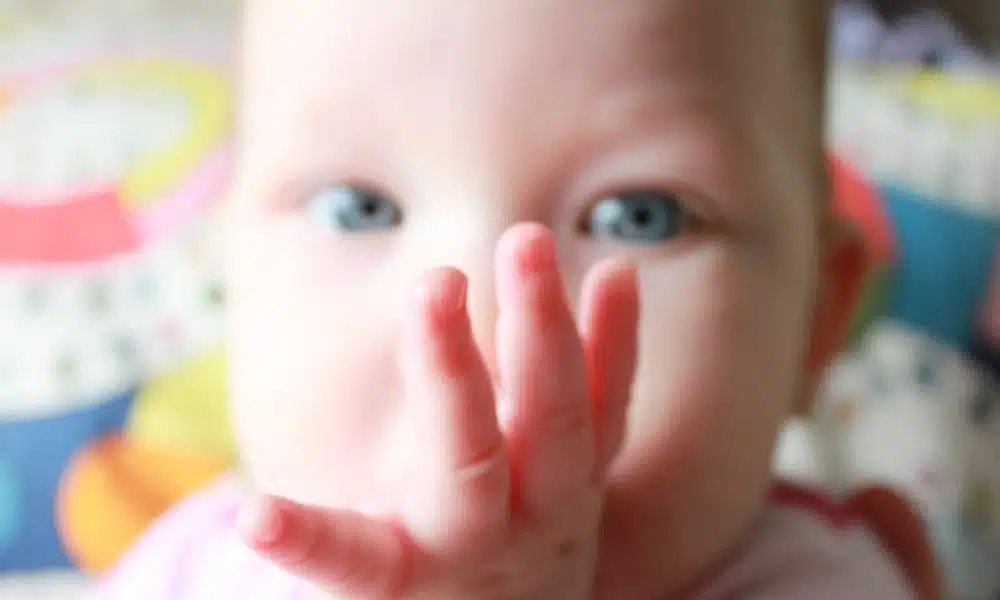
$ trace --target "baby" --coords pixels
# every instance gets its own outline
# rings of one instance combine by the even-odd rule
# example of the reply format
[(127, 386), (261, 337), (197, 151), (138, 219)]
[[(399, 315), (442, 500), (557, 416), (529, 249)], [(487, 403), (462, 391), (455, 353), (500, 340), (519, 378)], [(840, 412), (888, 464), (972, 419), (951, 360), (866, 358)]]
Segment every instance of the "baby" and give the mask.
[(849, 318), (866, 260), (859, 241), (829, 215), (822, 124), (826, 5), (808, 0), (249, 0), (246, 8), (237, 166), (229, 210), (232, 377), (235, 421), (246, 477), (229, 477), (166, 515), (107, 579), (97, 599), (265, 598), (587, 600), (937, 598), (934, 571), (914, 519), (891, 494), (872, 490), (843, 505), (772, 480), (770, 458), (785, 418), (804, 410)]

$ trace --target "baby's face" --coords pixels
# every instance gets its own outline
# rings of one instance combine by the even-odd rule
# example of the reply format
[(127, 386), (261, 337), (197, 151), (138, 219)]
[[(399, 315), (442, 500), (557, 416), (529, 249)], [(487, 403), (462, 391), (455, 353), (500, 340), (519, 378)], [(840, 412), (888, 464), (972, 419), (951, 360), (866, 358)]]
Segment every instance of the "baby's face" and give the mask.
[(783, 18), (787, 1), (733, 2), (727, 0), (394, 0), (251, 1), (247, 28), (240, 153), (232, 209), (232, 363), (236, 421), (243, 459), (256, 483), (267, 491), (326, 506), (377, 503), (395, 494), (415, 440), (397, 365), (397, 340), (410, 284), (428, 268), (452, 264), (468, 274), (470, 315), (483, 355), (493, 365), (496, 310), (492, 269), (495, 243), (506, 229), (525, 220), (545, 223), (555, 233), (568, 294), (576, 299), (587, 268), (609, 256), (628, 257), (639, 265), (642, 308), (639, 368), (626, 445), (613, 476), (641, 507), (663, 512), (666, 530), (689, 545), (743, 527), (764, 496), (775, 435), (800, 389), (814, 311), (820, 259), (816, 220), (816, 113), (798, 39), (802, 27)]

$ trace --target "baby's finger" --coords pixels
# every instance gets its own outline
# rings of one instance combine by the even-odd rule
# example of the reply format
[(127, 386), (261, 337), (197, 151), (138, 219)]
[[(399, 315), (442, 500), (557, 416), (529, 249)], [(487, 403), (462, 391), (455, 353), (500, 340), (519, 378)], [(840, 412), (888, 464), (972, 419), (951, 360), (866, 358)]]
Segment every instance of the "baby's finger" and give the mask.
[(407, 583), (407, 554), (403, 536), (394, 526), (356, 513), (329, 511), (301, 505), (286, 500), (265, 496), (250, 501), (240, 508), (236, 529), (246, 544), (261, 556), (287, 571), (305, 579), (320, 589), (336, 597), (367, 598), (396, 597)]
[(567, 304), (558, 265), (555, 245), (551, 232), (539, 225), (527, 224), (510, 229), (500, 241), (497, 256), (497, 284), (500, 313), (497, 329), (497, 358), (504, 402), (509, 402), (511, 417), (508, 434), (511, 440), (517, 472), (516, 486), (519, 500), (527, 511), (538, 514), (564, 506), (565, 500), (587, 489), (594, 480), (595, 443), (587, 394), (585, 365), (581, 343), (573, 316)]
[(609, 259), (599, 264), (590, 271), (583, 286), (580, 311), (580, 325), (587, 365), (589, 394), (592, 401), (597, 443), (597, 463), (599, 472), (603, 473), (617, 454), (623, 440), (638, 353), (639, 296), (636, 269), (633, 265)]
[(407, 526), (416, 541), (443, 554), (465, 553), (473, 549), (492, 549), (508, 529), (510, 472), (505, 441), (499, 428), (491, 378), (474, 339), (466, 305), (466, 278), (456, 269), (444, 268), (429, 273), (419, 284), (415, 314), (408, 320), (403, 343), (403, 369), (407, 396), (421, 427), (431, 464), (419, 472), (421, 480), (406, 500)]

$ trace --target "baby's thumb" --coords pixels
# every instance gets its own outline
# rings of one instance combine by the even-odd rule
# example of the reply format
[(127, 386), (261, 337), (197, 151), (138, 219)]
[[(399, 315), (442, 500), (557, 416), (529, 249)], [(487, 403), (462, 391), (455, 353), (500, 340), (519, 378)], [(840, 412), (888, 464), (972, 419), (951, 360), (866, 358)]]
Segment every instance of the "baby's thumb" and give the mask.
[(262, 496), (247, 502), (241, 509), (237, 523), (238, 532), (246, 544), (261, 556), (287, 571), (301, 577), (331, 595), (362, 599), (381, 600), (399, 596), (404, 584), (406, 572), (405, 547), (402, 535), (393, 525), (355, 512), (326, 510), (302, 505), (279, 498)]

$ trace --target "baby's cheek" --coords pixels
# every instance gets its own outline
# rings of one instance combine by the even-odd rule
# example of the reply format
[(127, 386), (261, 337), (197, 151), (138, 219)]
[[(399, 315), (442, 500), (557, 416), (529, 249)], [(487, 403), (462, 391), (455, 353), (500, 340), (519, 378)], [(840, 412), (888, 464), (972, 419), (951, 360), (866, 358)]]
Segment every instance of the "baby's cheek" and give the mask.
[[(650, 274), (644, 278), (640, 366), (635, 410), (645, 415), (636, 420), (659, 424), (661, 428), (676, 427), (678, 436), (693, 428), (726, 437), (719, 441), (729, 448), (739, 444), (737, 433), (748, 431), (759, 437), (770, 437), (773, 424), (782, 418), (788, 409), (792, 388), (802, 363), (803, 308), (782, 305), (781, 294), (761, 288), (744, 262), (721, 250), (708, 253), (682, 268)], [(650, 435), (663, 439), (663, 431)], [(802, 295), (789, 290), (784, 296)]]
[[(785, 284), (781, 290), (763, 288), (762, 280), (737, 253), (718, 249), (681, 270), (648, 274), (644, 281), (640, 368), (625, 452), (616, 468), (639, 480), (641, 488), (668, 488), (677, 522), (712, 520), (727, 535), (742, 526), (742, 520), (755, 508), (770, 479), (771, 457), (779, 428), (790, 409), (796, 384), (801, 373), (804, 330), (804, 292)], [(707, 514), (708, 506), (726, 508), (727, 520)]]
[(392, 448), (382, 443), (402, 422), (402, 390), (396, 363), (396, 340), (398, 328), (391, 296), (369, 288), (377, 283), (359, 276), (352, 286), (335, 285), (335, 281), (280, 272), (281, 262), (260, 264), (252, 273), (245, 273), (232, 287), (231, 325), (233, 410), (242, 456), (256, 482), (268, 491), (303, 501), (328, 505), (353, 504), (359, 495), (368, 495), (395, 477), (391, 471)]

